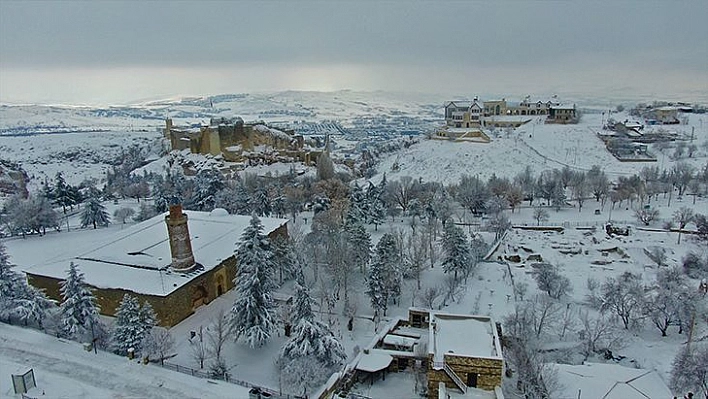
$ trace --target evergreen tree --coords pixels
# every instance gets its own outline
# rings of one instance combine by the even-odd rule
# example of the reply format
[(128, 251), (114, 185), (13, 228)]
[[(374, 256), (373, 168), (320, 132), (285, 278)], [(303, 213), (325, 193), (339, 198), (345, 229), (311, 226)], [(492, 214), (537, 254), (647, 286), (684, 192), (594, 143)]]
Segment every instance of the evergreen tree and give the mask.
[(254, 194), (249, 201), (250, 207), (254, 213), (258, 216), (265, 217), (269, 217), (272, 212), (272, 208), (270, 200), (268, 196), (268, 191), (264, 188), (259, 188)]
[(69, 207), (73, 209), (73, 206), (76, 205), (76, 196), (69, 184), (67, 184), (61, 172), (58, 172), (55, 177), (54, 199), (56, 204), (62, 207), (64, 213), (66, 214), (66, 208)]
[(223, 175), (217, 169), (203, 169), (198, 172), (193, 181), (194, 187), (191, 198), (187, 202), (189, 209), (204, 211), (210, 211), (214, 209), (216, 201), (216, 196), (225, 186)]
[(128, 351), (128, 349), (133, 348), (135, 352), (139, 352), (141, 344), (145, 336), (146, 329), (141, 320), (141, 311), (139, 303), (135, 297), (125, 294), (116, 311), (111, 339), (112, 347), (115, 353), (125, 355)]
[(447, 223), (444, 229), (443, 236), (443, 251), (444, 249), (443, 270), (447, 273), (453, 272), (455, 280), (459, 273), (467, 276), (469, 267), (472, 263), (470, 247), (464, 232), (457, 226), (451, 223)]
[(141, 343), (144, 338), (150, 334), (153, 328), (158, 325), (158, 321), (152, 305), (147, 301), (142, 304), (139, 310), (138, 314), (138, 318), (140, 323), (141, 331)]
[(0, 243), (0, 319), (10, 321), (11, 317), (17, 317), (25, 323), (30, 320), (34, 320), (41, 326), (46, 313), (46, 309), (53, 305), (51, 301), (47, 299), (43, 292), (28, 284), (24, 275), (13, 270), (4, 245), (1, 241)]
[(293, 248), (293, 244), (292, 240), (286, 237), (279, 236), (274, 239), (272, 244), (273, 248), (273, 258), (278, 277), (279, 284), (282, 284), (284, 280), (287, 280), (295, 277), (298, 269), (297, 264), (297, 257)]
[(325, 366), (331, 368), (340, 366), (346, 358), (345, 350), (329, 328), (323, 323), (315, 319), (312, 308), (313, 301), (304, 285), (296, 284), (296, 295), (293, 307), (293, 318), (294, 324), (292, 337), (283, 347), (281, 351), (281, 357), (288, 360), (294, 360), (300, 358), (308, 358), (315, 359)]
[(377, 312), (382, 311), (385, 316), (389, 299), (394, 299), (400, 297), (401, 289), (401, 279), (402, 274), (400, 268), (401, 261), (395, 237), (391, 233), (386, 233), (382, 237), (376, 247), (376, 255), (369, 269), (367, 281), (368, 288), (366, 293), (370, 298), (373, 307)]
[(269, 339), (274, 329), (274, 305), (271, 292), (274, 288), (274, 278), (273, 251), (269, 240), (263, 233), (263, 228), (259, 218), (254, 214), (249, 225), (244, 231), (236, 251), (236, 257), (239, 270), (234, 280), (237, 296), (231, 311), (231, 323), (236, 339), (242, 338), (251, 347), (261, 346)]
[(359, 185), (355, 183), (355, 184), (350, 193), (349, 202), (349, 207), (346, 218), (349, 223), (349, 218), (356, 222), (363, 223), (367, 220), (368, 210), (367, 196)]
[(85, 227), (92, 224), (95, 230), (98, 225), (107, 226), (110, 222), (110, 217), (104, 205), (99, 201), (97, 197), (91, 197), (86, 203), (83, 211), (81, 215), (81, 226)]
[(355, 265), (359, 265), (360, 272), (363, 272), (371, 257), (371, 240), (370, 235), (366, 230), (360, 221), (357, 221), (352, 218), (348, 218), (344, 226), (344, 233), (348, 242), (351, 246)]
[(385, 179), (378, 187), (370, 183), (367, 193), (367, 204), (366, 208), (368, 212), (367, 219), (369, 224), (374, 224), (377, 231), (378, 229), (378, 225), (382, 224), (385, 219), (386, 213), (386, 209), (382, 193), (381, 188), (385, 186)]
[(98, 308), (95, 302), (96, 300), (90, 290), (86, 286), (83, 275), (78, 269), (75, 263), (71, 262), (67, 273), (67, 277), (64, 281), (60, 282), (60, 290), (63, 301), (60, 306), (60, 327), (65, 336), (72, 338), (80, 338), (99, 324), (98, 313)]

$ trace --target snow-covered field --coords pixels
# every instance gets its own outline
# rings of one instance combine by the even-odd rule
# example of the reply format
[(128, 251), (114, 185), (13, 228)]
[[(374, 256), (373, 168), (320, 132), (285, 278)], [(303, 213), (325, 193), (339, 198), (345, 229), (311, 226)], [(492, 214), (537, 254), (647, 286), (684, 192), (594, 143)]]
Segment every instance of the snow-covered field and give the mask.
[[(100, 117), (83, 109), (28, 107), (0, 107), (0, 129), (53, 126), (102, 131), (64, 132), (60, 134), (0, 135), (0, 158), (20, 163), (32, 179), (30, 190), (61, 171), (72, 185), (88, 178), (102, 179), (117, 153), (134, 144), (150, 146), (161, 136), (162, 116), (173, 116), (184, 121), (200, 121), (209, 113), (215, 116), (243, 116), (245, 120), (259, 119), (266, 110), (269, 120), (339, 120), (347, 122), (358, 116), (396, 113), (429, 118), (442, 111), (442, 98), (404, 99), (381, 93), (331, 92), (324, 104), (322, 94), (289, 92), (281, 95), (235, 97), (212, 103), (160, 102), (144, 105), (145, 112), (130, 108), (123, 116)], [(449, 184), (457, 182), (463, 173), (487, 179), (492, 175), (512, 177), (530, 164), (535, 172), (566, 166), (581, 171), (599, 164), (611, 179), (639, 172), (644, 166), (655, 165), (668, 169), (676, 162), (667, 154), (657, 153), (657, 163), (623, 163), (615, 159), (596, 136), (604, 117), (599, 113), (586, 113), (579, 125), (546, 125), (535, 120), (514, 132), (499, 131), (489, 144), (427, 140), (381, 158), (376, 181), (385, 173), (389, 182), (405, 176)], [(9, 373), (27, 367), (34, 367), (39, 388), (30, 395), (58, 397), (244, 397), (246, 392), (231, 384), (207, 382), (152, 366), (144, 366), (107, 353), (85, 353), (80, 345), (0, 323), (0, 378), (9, 382)], [(646, 283), (654, 280), (658, 268), (643, 250), (655, 247), (666, 248), (668, 265), (678, 265), (689, 250), (705, 255), (706, 249), (687, 236), (678, 246), (675, 233), (634, 230), (628, 238), (609, 238), (601, 228), (609, 216), (610, 208), (588, 200), (581, 211), (569, 207), (557, 212), (550, 210), (547, 224), (567, 227), (562, 233), (512, 230), (494, 257), (522, 253), (525, 246), (560, 268), (574, 286), (569, 302), (581, 305), (587, 293), (587, 278), (600, 280), (627, 271), (640, 273)], [(436, 301), (438, 306), (448, 312), (489, 314), (498, 321), (513, 310), (515, 304), (509, 271), (517, 282), (527, 282), (531, 296), (537, 289), (527, 264), (483, 263), (454, 301)], [(87, 247), (122, 228), (118, 223), (97, 232), (78, 228), (78, 216), (68, 219), (71, 229), (23, 239), (15, 238), (5, 241), (12, 262), (22, 267), (44, 262), (66, 260), (66, 248)], [(661, 337), (657, 329), (648, 324), (642, 330), (626, 332), (623, 347), (614, 354), (626, 356), (622, 364), (654, 369), (667, 382), (672, 359), (686, 340), (671, 326), (668, 337)], [(226, 362), (232, 377), (279, 390), (278, 375), (273, 361), (285, 340), (282, 334), (257, 351), (231, 341), (225, 346)], [(352, 283), (358, 317), (351, 332), (346, 330), (346, 321), (338, 307), (333, 315), (321, 314), (323, 321), (332, 320), (336, 336), (340, 337), (351, 361), (356, 348), (367, 346), (376, 333), (368, 298), (364, 295), (363, 278), (357, 275)], [(229, 310), (236, 294), (232, 291), (203, 307), (171, 330), (176, 340), (174, 363), (198, 369), (187, 340), (191, 332), (205, 327), (218, 310)], [(406, 280), (402, 302), (389, 308), (388, 317), (406, 316), (408, 307), (420, 305), (424, 288), (444, 285), (446, 276), (440, 266), (424, 271), (422, 289)], [(688, 124), (670, 127), (682, 134), (696, 133), (694, 139), (699, 148), (693, 157), (681, 159), (699, 169), (708, 159), (708, 120), (690, 114)], [(410, 382), (407, 375), (398, 375), (379, 387), (360, 387), (360, 393), (374, 397), (410, 397), (410, 387), (397, 388)], [(690, 206), (697, 213), (708, 214), (708, 199), (700, 198), (669, 202), (661, 196), (653, 205), (665, 221), (681, 206)], [(388, 220), (376, 230), (369, 228), (374, 244), (384, 233), (409, 229), (409, 219)], [(515, 225), (534, 225), (533, 208), (523, 207), (507, 215)], [(633, 211), (624, 207), (612, 210), (612, 220), (635, 225)], [(258, 175), (287, 173), (288, 166), (276, 165), (249, 168)], [(618, 246), (627, 257), (611, 255), (604, 258), (600, 250)], [(160, 172), (165, 162), (162, 158), (144, 169)], [(11, 388), (3, 383), (0, 396), (9, 395)], [(610, 262), (599, 267), (591, 263), (601, 258)], [(116, 206), (138, 206), (137, 202), (127, 201)], [(575, 228), (597, 226), (596, 231)], [(439, 111), (430, 106), (440, 100)], [(117, 207), (108, 203), (110, 214)], [(563, 254), (569, 248), (578, 254)], [(149, 115), (151, 119), (140, 119), (138, 115)], [(472, 233), (477, 227), (465, 227)]]

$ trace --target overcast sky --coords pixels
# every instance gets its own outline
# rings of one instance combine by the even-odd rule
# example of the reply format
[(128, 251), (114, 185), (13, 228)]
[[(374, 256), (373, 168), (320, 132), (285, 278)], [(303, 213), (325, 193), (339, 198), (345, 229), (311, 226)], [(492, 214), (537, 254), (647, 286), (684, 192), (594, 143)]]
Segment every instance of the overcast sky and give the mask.
[(316, 1), (198, 1), (32, 1), (0, 0), (0, 101), (94, 104), (115, 104), (172, 96), (286, 90), (386, 90), (472, 96), (476, 93), (499, 93), (515, 99), (530, 93), (622, 93), (705, 101), (708, 91), (708, 3), (704, 1), (468, 1)]

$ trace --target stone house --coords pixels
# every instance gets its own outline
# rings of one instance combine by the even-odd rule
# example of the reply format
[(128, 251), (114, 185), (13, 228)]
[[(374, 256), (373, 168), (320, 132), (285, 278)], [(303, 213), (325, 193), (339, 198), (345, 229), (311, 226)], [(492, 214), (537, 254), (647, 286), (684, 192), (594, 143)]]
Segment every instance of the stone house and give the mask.
[(550, 107), (548, 116), (545, 123), (565, 124), (572, 123), (577, 123), (578, 117), (575, 105), (554, 105)]
[(489, 316), (465, 315), (429, 312), (428, 321), (429, 336), (428, 341), (428, 397), (438, 397), (439, 382), (443, 382), (448, 389), (457, 389), (466, 394), (468, 387), (472, 387), (492, 391), (502, 383), (503, 364), (502, 349), (495, 325)]
[[(61, 300), (59, 283), (64, 279), (70, 262), (77, 264), (87, 283), (93, 290), (102, 314), (113, 316), (118, 305), (126, 293), (152, 305), (162, 326), (172, 327), (190, 315), (200, 306), (206, 304), (231, 289), (237, 272), (237, 266), (234, 251), (242, 233), (249, 224), (251, 216), (230, 215), (221, 208), (210, 212), (183, 211), (180, 205), (170, 207), (168, 215), (160, 215), (117, 232), (108, 234), (101, 244), (86, 252), (73, 254), (50, 262), (25, 268), (29, 283), (44, 290), (51, 299)], [(287, 219), (261, 218), (265, 234), (272, 238), (278, 235), (287, 235)]]

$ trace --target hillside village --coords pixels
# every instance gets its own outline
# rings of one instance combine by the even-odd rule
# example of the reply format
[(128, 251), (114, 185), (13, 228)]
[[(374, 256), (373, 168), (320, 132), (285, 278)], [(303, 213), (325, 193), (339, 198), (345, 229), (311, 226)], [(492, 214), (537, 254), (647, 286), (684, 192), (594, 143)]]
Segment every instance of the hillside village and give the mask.
[[(428, 112), (411, 123), (398, 123), (385, 134), (361, 136), (362, 126), (377, 119), (386, 126), (400, 115), (387, 103), (379, 120), (370, 101), (360, 112), (330, 119), (332, 111), (307, 106), (257, 109), (244, 97), (224, 97), (173, 104), (148, 118), (113, 119), (113, 114), (68, 109), (60, 118), (87, 126), (118, 124), (106, 132), (63, 133), (66, 145), (92, 149), (56, 158), (50, 135), (0, 135), (3, 152), (2, 277), (17, 287), (3, 294), (2, 321), (47, 334), (35, 338), (53, 349), (57, 342), (80, 342), (72, 351), (94, 350), (149, 372), (166, 368), (234, 388), (236, 397), (465, 398), (665, 398), (693, 392), (706, 397), (708, 256), (708, 137), (704, 106), (681, 103), (628, 104), (608, 108), (551, 100), (448, 101), (433, 111), (426, 101), (417, 107)], [(44, 363), (30, 347), (21, 352), (0, 346), (6, 364), (20, 374), (32, 367), (37, 385), (26, 393), (35, 398), (45, 389), (64, 390), (68, 376)], [(74, 267), (96, 306), (85, 320), (67, 321), (67, 274)], [(29, 130), (21, 124), (37, 109), (2, 107), (4, 129)], [(135, 337), (124, 317), (133, 304), (148, 322)], [(223, 111), (197, 118), (176, 118), (197, 104), (211, 110), (216, 102)], [(250, 109), (260, 120), (247, 123), (228, 102)], [(23, 341), (16, 327), (1, 327), (11, 343)], [(313, 129), (318, 122), (282, 121), (288, 117), (318, 119), (327, 130)], [(129, 139), (114, 146), (104, 144), (123, 131)], [(14, 395), (13, 388), (3, 384), (1, 395)], [(351, 109), (362, 100), (352, 93)], [(43, 376), (62, 375), (55, 383)]]

